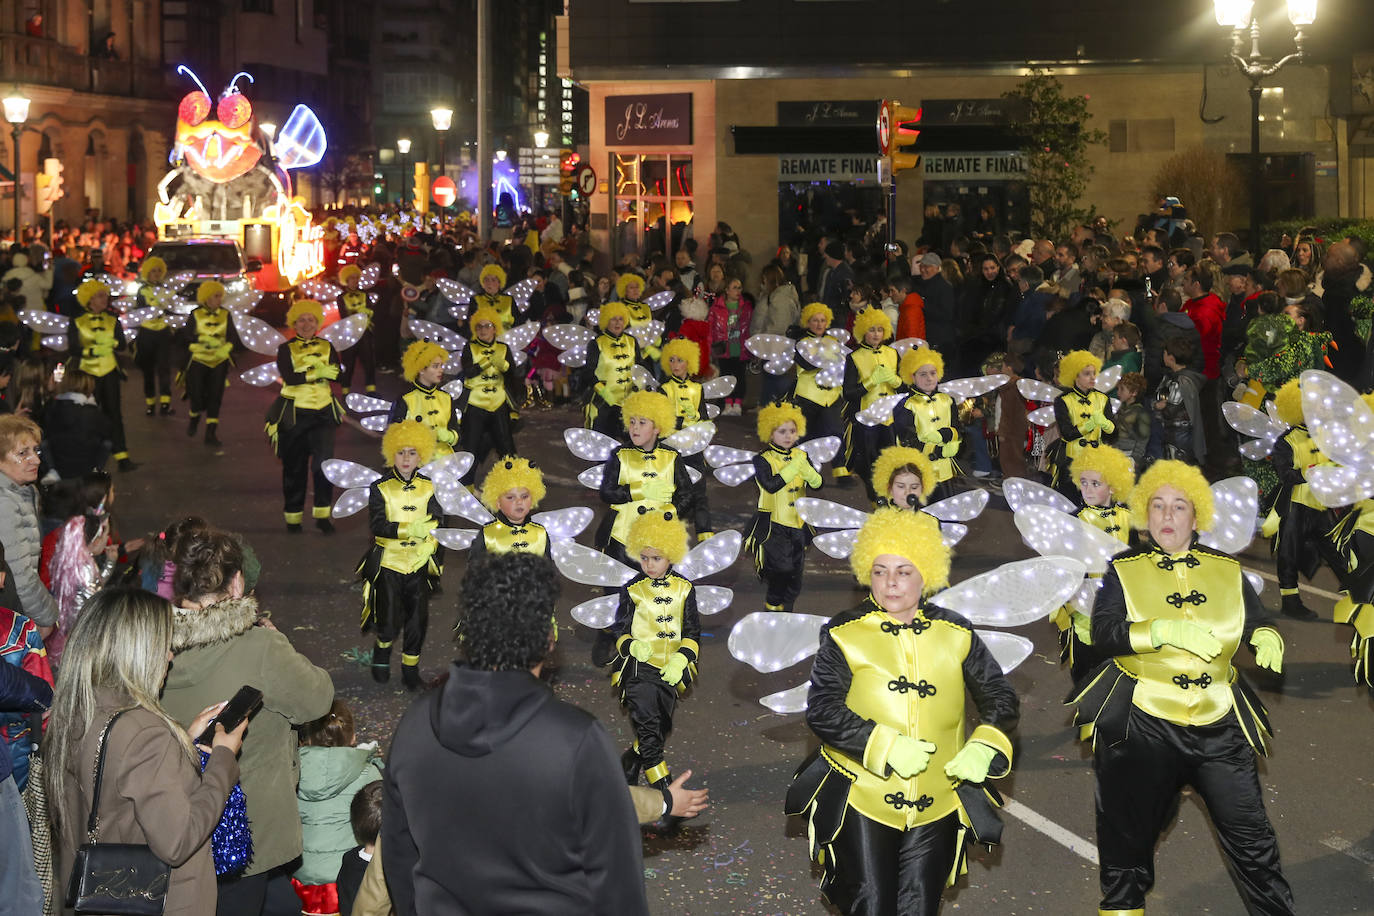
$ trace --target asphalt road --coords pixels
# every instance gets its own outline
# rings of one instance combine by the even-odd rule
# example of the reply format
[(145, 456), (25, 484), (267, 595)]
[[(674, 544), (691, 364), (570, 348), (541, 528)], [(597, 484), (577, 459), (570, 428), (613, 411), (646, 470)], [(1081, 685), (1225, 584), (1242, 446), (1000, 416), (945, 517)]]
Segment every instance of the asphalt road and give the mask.
[[(744, 559), (709, 582), (735, 588), (734, 606), (704, 622), (701, 680), (678, 710), (667, 757), (674, 770), (693, 769), (693, 783), (710, 787), (712, 808), (674, 838), (645, 840), (645, 881), (655, 914), (826, 914), (807, 855), (804, 823), (782, 816), (782, 797), (792, 772), (815, 743), (800, 716), (775, 716), (757, 698), (805, 681), (810, 663), (762, 676), (729, 657), (725, 644), (732, 623), (763, 606), (762, 589)], [(185, 436), (185, 401), (174, 418), (145, 418), (136, 373), (124, 390), (130, 451), (142, 468), (117, 476), (119, 529), (127, 539), (159, 528), (178, 515), (198, 514), (246, 536), (263, 559), (260, 600), (299, 649), (332, 673), (338, 692), (355, 710), (361, 739), (388, 744), (392, 728), (411, 697), (394, 685), (375, 686), (356, 654), (371, 645), (357, 630), (361, 594), (352, 573), (369, 540), (363, 514), (340, 522), (335, 536), (286, 534), (281, 515), (279, 466), (262, 431), (262, 416), (274, 393), (235, 382), (226, 395), (218, 450)], [(1267, 703), (1277, 733), (1272, 757), (1260, 764), (1266, 803), (1278, 834), (1285, 869), (1302, 914), (1374, 913), (1374, 807), (1370, 803), (1374, 741), (1374, 702), (1350, 680), (1347, 627), (1279, 622), (1288, 650), (1282, 677), (1255, 670), (1246, 652), (1239, 659)], [(1023, 702), (1014, 772), (998, 786), (1010, 801), (1002, 846), (972, 852), (968, 875), (946, 893), (945, 913), (1094, 913), (1097, 904), (1091, 759), (1069, 729), (1070, 713), (1061, 703), (1069, 685), (1048, 623), (1019, 629), (1036, 643), (1036, 652), (1010, 676)], [(1204, 812), (1188, 795), (1159, 849), (1151, 913), (1243, 913)], [(554, 681), (561, 696), (597, 714), (619, 744), (629, 744), (631, 731), (605, 677), (588, 662), (591, 634), (565, 614), (591, 591), (568, 583), (559, 604), (563, 624)], [(561, 430), (579, 421), (573, 409), (528, 412), (516, 436), (523, 455), (538, 460), (550, 477), (545, 509), (598, 503), (574, 478), (587, 465), (562, 448)], [(996, 497), (958, 549), (952, 577), (955, 581), (1029, 554)], [(797, 610), (829, 616), (861, 597), (844, 566), (813, 551)], [(433, 602), (423, 673), (432, 677), (446, 665), (464, 557), (450, 553), (442, 594)], [(714, 481), (709, 489), (718, 528), (742, 527), (753, 511), (755, 490), (751, 482), (733, 491)], [(350, 423), (338, 435), (336, 456), (378, 466), (378, 438)], [(722, 420), (719, 443), (754, 448), (753, 414)], [(1243, 560), (1251, 568), (1272, 574), (1266, 547), (1253, 544)], [(829, 488), (822, 496), (861, 506), (861, 491)], [(1309, 606), (1328, 614), (1334, 598), (1307, 591)], [(399, 390), (397, 376), (381, 376), (383, 396)], [(1276, 608), (1278, 590), (1271, 580), (1263, 598)], [(1335, 583), (1325, 571), (1313, 585), (1329, 591)], [(239, 359), (241, 369), (266, 359), (250, 354)]]

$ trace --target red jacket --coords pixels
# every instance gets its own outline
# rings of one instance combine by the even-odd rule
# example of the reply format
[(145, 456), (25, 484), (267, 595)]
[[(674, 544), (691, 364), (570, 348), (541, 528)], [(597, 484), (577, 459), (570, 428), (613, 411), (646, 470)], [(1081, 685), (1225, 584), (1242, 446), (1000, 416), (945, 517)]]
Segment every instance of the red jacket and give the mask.
[(1183, 312), (1191, 318), (1200, 335), (1202, 352), (1204, 360), (1204, 375), (1209, 379), (1219, 378), (1222, 332), (1226, 309), (1225, 303), (1214, 293), (1209, 292), (1203, 296), (1188, 301), (1183, 308)]
[[(728, 341), (728, 314), (724, 297), (719, 295), (710, 306), (708, 317), (710, 342), (714, 344)], [(743, 349), (743, 343), (748, 339), (753, 307), (752, 299), (746, 295), (741, 295), (738, 306), (738, 325), (740, 332), (741, 358), (749, 359), (749, 352)]]

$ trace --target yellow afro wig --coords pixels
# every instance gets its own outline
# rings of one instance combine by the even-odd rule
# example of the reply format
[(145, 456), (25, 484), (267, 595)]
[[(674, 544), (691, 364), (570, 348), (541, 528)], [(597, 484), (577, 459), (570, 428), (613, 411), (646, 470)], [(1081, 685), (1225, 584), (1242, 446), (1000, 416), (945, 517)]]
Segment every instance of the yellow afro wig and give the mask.
[(626, 540), (626, 551), (631, 560), (637, 563), (642, 549), (649, 548), (659, 551), (673, 564), (681, 562), (687, 552), (688, 534), (685, 526), (670, 509), (659, 509), (646, 512), (635, 519), (628, 530)]
[(667, 396), (657, 392), (637, 391), (626, 396), (621, 408), (623, 422), (627, 430), (632, 419), (637, 417), (647, 419), (654, 424), (660, 437), (671, 434), (676, 428), (676, 414), (672, 403)]
[(1083, 369), (1091, 366), (1096, 370), (1101, 370), (1103, 361), (1087, 350), (1074, 350), (1064, 355), (1059, 362), (1057, 379), (1060, 386), (1066, 388), (1074, 385), (1078, 375)]
[(151, 256), (145, 259), (140, 266), (139, 273), (140, 279), (147, 281), (150, 274), (157, 270), (161, 270), (165, 275), (167, 268), (165, 260), (159, 257)]
[(1194, 508), (1196, 529), (1201, 532), (1210, 529), (1214, 521), (1214, 505), (1212, 493), (1205, 477), (1197, 467), (1178, 460), (1162, 460), (1155, 462), (1138, 480), (1129, 499), (1134, 527), (1144, 530), (1148, 528), (1148, 514), (1150, 500), (1161, 487), (1169, 485), (1183, 492)]
[(1299, 381), (1295, 378), (1289, 381), (1279, 388), (1275, 396), (1275, 407), (1280, 421), (1290, 426), (1300, 426), (1304, 424), (1304, 415)]
[(904, 511), (894, 507), (884, 507), (876, 510), (858, 533), (850, 559), (851, 569), (861, 584), (867, 585), (871, 580), (872, 567), (879, 556), (892, 555), (905, 558), (915, 565), (923, 580), (923, 594), (931, 594), (947, 585), (950, 566), (950, 550), (942, 541), (938, 521), (922, 512)]
[(880, 307), (872, 306), (855, 316), (853, 330), (853, 336), (856, 341), (862, 343), (868, 330), (876, 326), (882, 327), (884, 331), (884, 340), (890, 339), (893, 333), (891, 321)]
[(791, 403), (775, 402), (759, 409), (757, 419), (757, 433), (761, 442), (768, 443), (776, 429), (790, 421), (796, 424), (798, 436), (804, 436), (806, 431), (806, 420), (800, 409)]
[(469, 326), (475, 335), (477, 326), (484, 322), (490, 322), (498, 333), (503, 329), (503, 321), (499, 313), (489, 306), (484, 305), (475, 310), (469, 318)]
[(818, 314), (824, 314), (828, 325), (833, 323), (834, 318), (832, 310), (828, 306), (822, 302), (812, 302), (803, 308), (801, 314), (800, 323), (803, 328), (809, 327), (810, 318)]
[(1102, 445), (1096, 448), (1085, 448), (1072, 462), (1070, 468), (1071, 479), (1077, 484), (1083, 471), (1093, 471), (1101, 475), (1115, 497), (1119, 500), (1128, 499), (1135, 481), (1134, 464), (1130, 457), (1118, 449), (1107, 445)]
[(662, 348), (660, 360), (662, 367), (671, 376), (670, 359), (675, 357), (681, 359), (686, 363), (689, 377), (700, 373), (700, 347), (696, 342), (685, 338), (674, 338), (666, 343)]
[(300, 317), (308, 314), (314, 315), (318, 322), (323, 323), (323, 308), (319, 302), (307, 299), (299, 299), (292, 304), (286, 315), (286, 323), (293, 326)]
[(873, 466), (872, 479), (879, 496), (886, 497), (891, 486), (893, 478), (901, 471), (915, 472), (921, 481), (921, 502), (924, 504), (936, 486), (936, 471), (929, 458), (917, 449), (901, 446), (890, 446), (881, 451)]
[(78, 301), (82, 307), (87, 307), (92, 298), (99, 292), (103, 291), (108, 294), (111, 290), (103, 283), (94, 279), (85, 279), (77, 288), (75, 294)]
[(338, 271), (338, 279), (341, 285), (347, 286), (350, 281), (361, 277), (362, 270), (355, 264), (349, 264)]
[(447, 361), (449, 357), (448, 351), (438, 344), (429, 341), (417, 340), (408, 347), (402, 356), (402, 367), (404, 376), (408, 382), (415, 383), (418, 379), (419, 373), (436, 359)]
[(1360, 396), (1361, 398), (1371, 411), (1374, 411), (1374, 393), (1370, 394), (1364, 394)]
[[(616, 284), (616, 289), (617, 297), (622, 300), (631, 299), (638, 300), (638, 295), (642, 295), (645, 288), (645, 282), (644, 278), (632, 272), (626, 272), (619, 277)], [(640, 288), (640, 293), (634, 297), (629, 297), (627, 294), (628, 286), (633, 283), (638, 284)]]
[(497, 277), (501, 286), (505, 285), (507, 277), (506, 272), (498, 264), (492, 263), (483, 267), (479, 274), (479, 283), (484, 282), (488, 277), (493, 276)]
[(406, 420), (388, 425), (382, 439), (381, 452), (388, 465), (394, 464), (396, 453), (406, 448), (414, 448), (418, 452), (421, 465), (427, 463), (432, 459), (436, 446), (436, 439), (433, 429), (418, 420)]
[(201, 283), (197, 290), (196, 296), (198, 304), (205, 305), (211, 297), (217, 294), (223, 295), (226, 291), (225, 287), (217, 281), (212, 280), (208, 280)]
[(541, 472), (536, 465), (526, 459), (513, 456), (504, 456), (496, 461), (489, 470), (482, 482), (480, 490), (481, 501), (492, 512), (498, 512), (500, 496), (515, 489), (522, 488), (529, 490), (531, 498), (531, 509), (537, 507), (546, 494), (546, 487)]
[(906, 351), (903, 355), (899, 367), (899, 375), (905, 383), (911, 384), (917, 371), (924, 366), (933, 365), (936, 369), (939, 380), (943, 378), (945, 367), (943, 356), (937, 351), (925, 346)]
[(631, 321), (631, 316), (627, 307), (619, 302), (608, 302), (600, 307), (597, 321), (599, 330), (605, 331), (612, 317), (620, 316), (624, 321), (627, 328)]

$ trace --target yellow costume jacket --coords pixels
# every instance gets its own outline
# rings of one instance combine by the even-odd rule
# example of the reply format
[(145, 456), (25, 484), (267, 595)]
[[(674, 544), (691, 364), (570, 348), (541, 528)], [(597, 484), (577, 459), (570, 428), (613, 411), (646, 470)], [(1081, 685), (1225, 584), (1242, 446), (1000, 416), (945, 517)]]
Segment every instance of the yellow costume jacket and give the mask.
[(894, 409), (893, 421), (898, 433), (899, 441), (917, 449), (930, 458), (936, 473), (936, 482), (941, 483), (952, 478), (957, 473), (953, 458), (958, 454), (961, 444), (959, 411), (950, 395), (937, 390), (929, 394), (913, 387), (910, 395)]
[(517, 525), (511, 522), (502, 513), (497, 513), (496, 519), (481, 528), (469, 548), (469, 558), (476, 558), (486, 553), (495, 554), (505, 554), (518, 552), (549, 556), (551, 543), (545, 527), (526, 518), (522, 524)]
[(68, 329), (68, 352), (79, 359), (78, 369), (94, 377), (102, 377), (119, 370), (115, 352), (124, 349), (126, 344), (124, 333), (117, 315), (108, 309), (102, 313), (86, 312), (69, 320)]
[(435, 458), (453, 453), (453, 445), (458, 441), (459, 417), (453, 406), (453, 398), (440, 387), (427, 388), (416, 382), (412, 389), (393, 402), (389, 420), (392, 424), (412, 417), (435, 430), (436, 438)]

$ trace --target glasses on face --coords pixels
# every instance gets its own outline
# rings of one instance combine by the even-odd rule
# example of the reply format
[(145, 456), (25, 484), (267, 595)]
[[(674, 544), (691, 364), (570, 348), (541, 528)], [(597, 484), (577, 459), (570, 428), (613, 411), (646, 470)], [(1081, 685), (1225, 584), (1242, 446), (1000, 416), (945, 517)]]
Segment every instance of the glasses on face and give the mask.
[(26, 461), (30, 459), (37, 459), (41, 458), (42, 452), (41, 448), (34, 446), (29, 446), (15, 451), (10, 454), (11, 459), (22, 461)]

